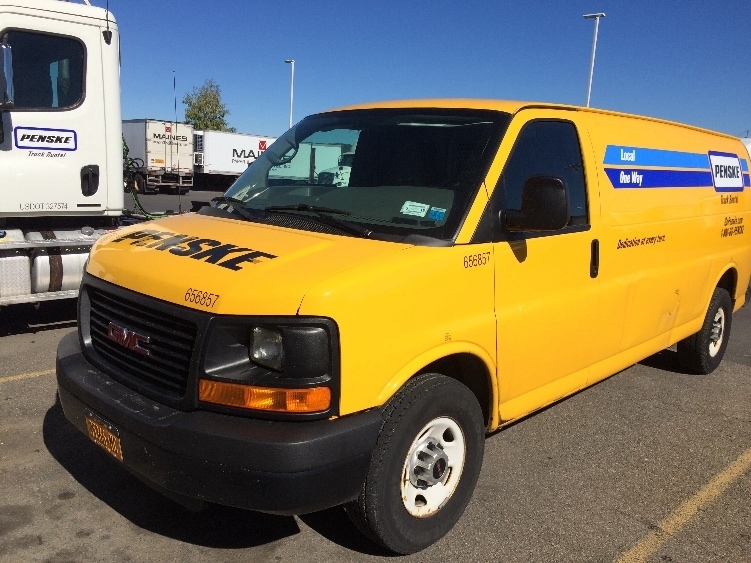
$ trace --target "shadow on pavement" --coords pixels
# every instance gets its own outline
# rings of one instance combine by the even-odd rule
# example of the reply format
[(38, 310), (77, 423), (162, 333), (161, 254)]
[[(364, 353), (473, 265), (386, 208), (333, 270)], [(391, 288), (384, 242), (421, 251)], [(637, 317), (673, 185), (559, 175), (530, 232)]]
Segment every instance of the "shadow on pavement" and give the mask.
[(46, 413), (43, 424), (43, 439), (48, 450), (55, 460), (91, 493), (138, 527), (149, 531), (187, 543), (206, 547), (232, 549), (255, 547), (297, 534), (300, 530), (293, 516), (278, 516), (209, 504), (204, 511), (194, 513), (154, 491), (139, 481), (90, 441), (66, 420), (58, 397), (56, 402)]
[(35, 333), (46, 330), (75, 327), (77, 314), (77, 299), (66, 299), (55, 301), (45, 301), (34, 304), (27, 303), (0, 307), (0, 337), (28, 333)]
[(395, 556), (397, 555), (384, 549), (364, 537), (349, 520), (342, 505), (318, 512), (299, 516), (301, 520), (316, 532), (328, 540), (352, 551), (366, 555), (387, 556)]
[(646, 358), (638, 363), (641, 365), (682, 375), (691, 375), (680, 364), (677, 351), (667, 349)]
[[(148, 487), (129, 473), (84, 436), (65, 417), (57, 396), (55, 403), (46, 413), (43, 424), (43, 439), (48, 450), (55, 460), (92, 494), (138, 527), (160, 535), (191, 544), (212, 548), (235, 549), (256, 547), (298, 534), (301, 530), (293, 516), (279, 516), (210, 504), (201, 512), (192, 512)], [(354, 552), (372, 555), (390, 555), (386, 551), (364, 538), (349, 520), (341, 506), (298, 517), (313, 530), (328, 540)]]

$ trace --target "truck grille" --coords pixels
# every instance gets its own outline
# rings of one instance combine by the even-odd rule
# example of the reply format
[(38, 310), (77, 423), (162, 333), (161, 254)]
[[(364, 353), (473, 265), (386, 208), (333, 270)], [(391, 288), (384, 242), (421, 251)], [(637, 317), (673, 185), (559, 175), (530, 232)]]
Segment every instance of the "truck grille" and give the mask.
[(121, 379), (125, 375), (124, 384), (133, 383), (153, 389), (172, 398), (182, 397), (186, 390), (191, 360), (197, 329), (194, 323), (129, 301), (89, 286), (87, 290), (90, 306), (90, 330), (92, 345), (101, 358), (117, 368)]

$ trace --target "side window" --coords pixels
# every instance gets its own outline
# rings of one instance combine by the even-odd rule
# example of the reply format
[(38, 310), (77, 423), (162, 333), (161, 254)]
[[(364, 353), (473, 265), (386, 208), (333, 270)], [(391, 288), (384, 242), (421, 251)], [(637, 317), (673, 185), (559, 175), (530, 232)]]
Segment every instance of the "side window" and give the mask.
[(85, 60), (84, 45), (74, 38), (16, 30), (11, 30), (4, 33), (0, 41), (12, 47), (14, 87), (14, 110), (35, 109), (64, 109), (73, 107), (82, 100), (84, 92)]
[(521, 131), (500, 179), (499, 191), (505, 195), (505, 209), (521, 210), (523, 184), (530, 176), (545, 175), (555, 176), (563, 179), (569, 192), (571, 217), (569, 225), (588, 225), (587, 200), (583, 165), (578, 137), (574, 123), (563, 121), (541, 121), (528, 122)]

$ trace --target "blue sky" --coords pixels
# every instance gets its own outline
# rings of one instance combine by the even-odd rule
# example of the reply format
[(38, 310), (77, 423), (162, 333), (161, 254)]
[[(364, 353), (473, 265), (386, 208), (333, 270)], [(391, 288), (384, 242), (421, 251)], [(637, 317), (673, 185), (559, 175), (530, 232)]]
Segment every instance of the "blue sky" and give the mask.
[[(183, 119), (182, 95), (211, 77), (218, 83), (229, 111), (228, 122), (240, 132), (277, 136), (287, 129), (289, 118), (290, 65), (283, 60), (295, 58), (294, 121), (315, 112), (347, 104), (379, 100), (434, 97), (475, 97), (585, 104), (594, 21), (582, 18), (585, 13), (606, 12), (600, 24), (591, 106), (679, 121), (739, 136), (751, 128), (751, 0), (641, 0), (435, 1), (284, 1), (110, 0), (109, 7), (118, 21), (121, 35), (123, 118), (174, 118), (173, 70), (177, 80), (178, 120)], [(105, 0), (92, 0), (101, 7)]]

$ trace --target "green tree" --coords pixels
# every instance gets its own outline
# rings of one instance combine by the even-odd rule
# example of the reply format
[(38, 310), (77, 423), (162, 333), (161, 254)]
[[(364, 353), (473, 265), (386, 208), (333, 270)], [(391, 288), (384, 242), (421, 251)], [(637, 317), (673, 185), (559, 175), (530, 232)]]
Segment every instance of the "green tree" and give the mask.
[(192, 91), (186, 94), (182, 100), (186, 107), (184, 120), (198, 130), (208, 130), (236, 132), (235, 128), (229, 126), (225, 118), (230, 113), (222, 101), (220, 89), (213, 79), (207, 79), (201, 87), (194, 87)]

